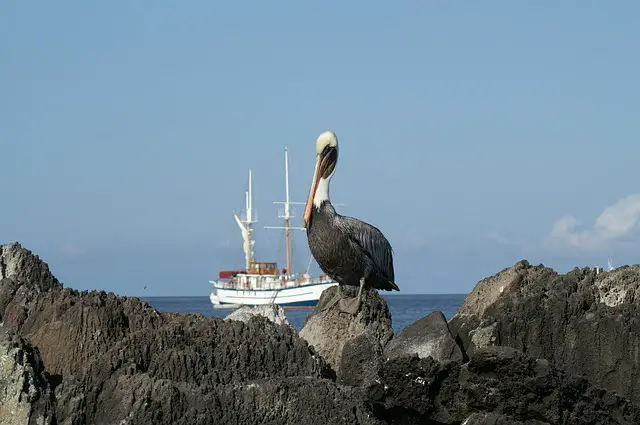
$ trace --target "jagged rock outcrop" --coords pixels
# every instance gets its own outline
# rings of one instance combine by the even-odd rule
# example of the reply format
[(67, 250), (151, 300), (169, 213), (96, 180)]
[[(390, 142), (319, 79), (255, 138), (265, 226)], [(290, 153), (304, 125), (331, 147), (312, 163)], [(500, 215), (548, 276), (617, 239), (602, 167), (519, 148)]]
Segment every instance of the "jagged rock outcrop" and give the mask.
[(15, 243), (0, 245), (0, 322), (3, 321), (3, 312), (9, 302), (11, 302), (15, 295), (19, 294), (25, 303), (31, 300), (38, 294), (62, 288), (61, 284), (50, 272), (48, 265), (30, 251), (24, 248), (17, 242)]
[(499, 424), (515, 423), (510, 421), (519, 421), (528, 424), (561, 424), (565, 425), (602, 424), (630, 425), (640, 423), (640, 408), (627, 400), (607, 391), (590, 385), (588, 381), (565, 373), (550, 365), (548, 361), (529, 357), (518, 351), (507, 347), (489, 347), (478, 350), (472, 354), (469, 363), (461, 364), (454, 362), (440, 363), (429, 357), (421, 359), (416, 356), (393, 359), (383, 365), (379, 381), (368, 388), (368, 398), (376, 415), (389, 423), (406, 424), (433, 423), (444, 425), (461, 423), (475, 413), (492, 415), (476, 415), (473, 420), (478, 421), (484, 418), (485, 422), (493, 417)]
[(515, 348), (535, 357), (547, 359), (563, 369), (586, 377), (594, 383), (640, 402), (640, 366), (637, 355), (640, 350), (640, 266), (625, 266), (610, 272), (605, 272), (587, 268), (574, 270), (562, 276), (551, 269), (522, 261), (478, 283), (448, 325), (469, 354), (484, 346), (501, 345)]
[[(261, 425), (304, 424), (320, 425), (333, 424), (385, 425), (383, 421), (375, 417), (363, 403), (352, 388), (338, 386), (333, 381), (298, 377), (256, 380), (225, 385), (205, 386), (183, 385), (170, 380), (153, 379), (146, 374), (137, 373), (124, 376), (116, 382), (117, 386), (102, 398), (98, 408), (101, 414), (93, 419), (95, 424), (118, 424), (125, 417), (127, 424), (170, 424), (181, 425), (202, 424), (211, 425), (226, 424)], [(79, 417), (75, 422), (64, 423), (86, 423)]]
[[(19, 270), (10, 277), (10, 286), (0, 286), (0, 293), (12, 293), (1, 311), (5, 326), (19, 332), (39, 349), (44, 366), (55, 390), (55, 415), (57, 424), (114, 424), (126, 420), (126, 424), (268, 423), (281, 424), (284, 418), (292, 423), (379, 423), (350, 388), (338, 386), (330, 379), (335, 373), (291, 327), (277, 325), (259, 315), (244, 322), (203, 316), (161, 313), (139, 300), (96, 291), (77, 291), (52, 285), (48, 292), (41, 291), (43, 282), (52, 281), (45, 276)], [(33, 257), (29, 266), (41, 270), (43, 266)], [(21, 291), (14, 291), (11, 284), (20, 281)], [(311, 411), (314, 417), (300, 420)], [(36, 279), (21, 278), (19, 273)], [(312, 399), (315, 403), (304, 408)], [(337, 399), (341, 401), (331, 410)]]
[(46, 425), (53, 424), (53, 405), (52, 392), (39, 357), (38, 351), (13, 332), (0, 326), (0, 424), (7, 425)]
[[(393, 329), (391, 323), (391, 316), (387, 304), (376, 290), (363, 290), (363, 300), (361, 308), (355, 316), (341, 311), (337, 303), (330, 308), (323, 311), (324, 307), (334, 298), (338, 287), (333, 286), (324, 291), (315, 309), (305, 320), (304, 325), (298, 334), (315, 348), (322, 357), (326, 359), (336, 372), (340, 375), (342, 365), (343, 350), (346, 343), (350, 340), (357, 337), (367, 337), (370, 341), (366, 344), (371, 346), (371, 350), (380, 352), (393, 336)], [(345, 297), (355, 297), (357, 293), (357, 288), (349, 287), (343, 287), (343, 293)], [(365, 342), (360, 339), (358, 344), (361, 345)]]
[(151, 334), (169, 321), (170, 315), (161, 314), (147, 304), (133, 298), (119, 297), (111, 293), (94, 291), (88, 292), (81, 292), (66, 288), (45, 293), (28, 302), (23, 294), (16, 294), (3, 312), (5, 326), (17, 330), (33, 344), (39, 348), (43, 362), (50, 373), (63, 375), (76, 374), (84, 367), (132, 332), (141, 331)]
[(21, 283), (27, 283), (32, 287), (31, 289), (41, 292), (45, 292), (57, 287), (61, 287), (60, 283), (51, 273), (47, 264), (30, 251), (24, 248), (19, 243), (16, 242), (9, 244), (0, 245), (0, 279), (9, 278)]
[[(335, 287), (325, 292), (315, 312), (308, 318), (301, 333), (316, 343), (318, 350), (297, 335), (293, 327), (277, 324), (257, 313), (238, 320), (192, 315), (161, 313), (136, 298), (119, 297), (105, 292), (63, 289), (42, 262), (15, 244), (11, 250), (1, 247), (6, 271), (9, 258), (22, 260), (0, 279), (0, 311), (5, 327), (20, 334), (0, 334), (0, 424), (8, 411), (14, 424), (99, 425), (128, 424), (337, 424), (372, 425), (397, 424), (479, 425), (640, 424), (640, 407), (546, 361), (507, 347), (481, 347), (506, 341), (534, 342), (530, 335), (544, 335), (557, 330), (532, 332), (526, 322), (508, 315), (507, 309), (542, 300), (541, 317), (553, 317), (555, 304), (543, 305), (559, 291), (554, 272), (523, 263), (510, 273), (492, 279), (501, 285), (481, 288), (449, 326), (456, 331), (459, 343), (469, 348), (469, 359), (460, 359), (442, 314), (437, 311), (408, 327), (393, 340), (390, 312), (383, 298), (373, 291), (366, 293), (361, 311), (355, 318), (334, 308), (321, 312), (324, 303), (333, 298)], [(567, 285), (566, 329), (575, 327), (573, 315), (589, 304), (592, 313), (602, 306), (612, 309), (625, 305), (619, 320), (629, 318), (636, 309), (632, 276), (626, 286), (599, 276), (590, 281), (578, 274), (571, 278), (557, 277)], [(533, 310), (526, 310), (526, 320), (537, 320)], [(517, 340), (516, 332), (525, 330), (531, 333)], [(546, 290), (547, 298), (535, 298)], [(590, 304), (583, 300), (591, 293)], [(588, 320), (600, 323), (595, 315)], [(613, 335), (623, 329), (613, 327)]]
[[(91, 423), (109, 423), (127, 418), (133, 408), (140, 409), (140, 400), (156, 400), (151, 413), (166, 419), (155, 418), (154, 423), (176, 423), (177, 418), (191, 417), (185, 408), (195, 409), (199, 405), (213, 401), (235, 388), (240, 388), (256, 381), (306, 377), (321, 378), (332, 376), (332, 372), (321, 357), (315, 354), (293, 329), (277, 325), (260, 316), (255, 316), (246, 323), (199, 315), (162, 314), (136, 299), (126, 299), (102, 292), (80, 292), (65, 290), (43, 295), (33, 302), (23, 322), (11, 322), (12, 315), (7, 313), (8, 324), (19, 330), (40, 349), (46, 369), (61, 381), (56, 390), (58, 424)], [(295, 393), (283, 390), (281, 402), (286, 404)], [(252, 409), (246, 407), (245, 414)]]
[(385, 348), (384, 353), (384, 358), (395, 358), (400, 356), (417, 354), (421, 359), (430, 356), (439, 361), (456, 361), (463, 362), (465, 355), (454, 339), (449, 330), (447, 322), (443, 313), (439, 311), (435, 311), (430, 314), (408, 326), (404, 329), (389, 342)]
[(287, 318), (283, 308), (279, 305), (275, 304), (266, 304), (268, 305), (250, 306), (243, 306), (235, 310), (226, 317), (226, 319), (246, 322), (256, 315), (265, 317), (269, 320), (277, 324), (291, 326), (291, 325)]

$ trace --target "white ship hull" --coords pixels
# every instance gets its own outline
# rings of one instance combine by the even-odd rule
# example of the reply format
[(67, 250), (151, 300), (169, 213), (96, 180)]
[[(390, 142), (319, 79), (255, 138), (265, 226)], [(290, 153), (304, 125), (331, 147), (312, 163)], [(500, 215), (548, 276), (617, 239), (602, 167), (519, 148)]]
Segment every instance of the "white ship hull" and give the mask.
[(254, 305), (277, 304), (283, 307), (296, 308), (310, 308), (315, 307), (323, 291), (328, 288), (337, 284), (336, 282), (316, 283), (279, 289), (242, 289), (218, 287), (214, 281), (214, 286), (210, 298), (214, 308), (236, 308), (243, 305)]

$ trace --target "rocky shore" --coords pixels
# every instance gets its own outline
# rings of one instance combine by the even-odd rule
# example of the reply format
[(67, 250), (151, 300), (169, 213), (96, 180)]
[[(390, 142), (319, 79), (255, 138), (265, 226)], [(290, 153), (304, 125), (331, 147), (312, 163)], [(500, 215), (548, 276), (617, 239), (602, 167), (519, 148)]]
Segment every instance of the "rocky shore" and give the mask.
[(49, 425), (202, 424), (454, 424), (475, 425), (640, 424), (640, 266), (629, 266), (606, 272), (578, 268), (565, 275), (522, 261), (478, 283), (457, 314), (448, 321), (441, 312), (433, 312), (394, 335), (387, 303), (374, 291), (366, 293), (360, 313), (354, 318), (335, 309), (319, 311), (334, 295), (335, 287), (326, 291), (298, 334), (278, 307), (238, 310), (227, 318), (161, 313), (140, 300), (97, 291), (81, 292), (63, 287), (39, 258), (16, 243), (0, 247), (0, 423)]

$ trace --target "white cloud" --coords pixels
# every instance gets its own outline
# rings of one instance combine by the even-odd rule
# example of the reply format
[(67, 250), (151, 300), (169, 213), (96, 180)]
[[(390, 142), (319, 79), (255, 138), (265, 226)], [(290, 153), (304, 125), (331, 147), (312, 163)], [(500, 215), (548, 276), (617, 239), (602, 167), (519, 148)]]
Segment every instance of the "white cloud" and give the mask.
[(631, 195), (606, 208), (596, 220), (594, 226), (581, 230), (581, 224), (574, 216), (566, 216), (558, 220), (554, 225), (550, 234), (550, 240), (554, 246), (561, 247), (569, 246), (586, 250), (598, 250), (606, 247), (614, 242), (622, 240), (632, 235), (639, 226), (640, 220), (640, 195)]

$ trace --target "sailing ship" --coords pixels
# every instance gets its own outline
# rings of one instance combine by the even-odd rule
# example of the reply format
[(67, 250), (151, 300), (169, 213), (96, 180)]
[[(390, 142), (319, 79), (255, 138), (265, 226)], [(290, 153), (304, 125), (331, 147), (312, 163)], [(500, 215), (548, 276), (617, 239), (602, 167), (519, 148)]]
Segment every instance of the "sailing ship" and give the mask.
[(289, 198), (289, 175), (288, 150), (285, 146), (285, 202), (273, 202), (284, 206), (279, 211), (278, 217), (284, 220), (284, 226), (265, 226), (266, 229), (284, 229), (285, 237), (286, 267), (280, 270), (276, 262), (255, 261), (254, 255), (253, 224), (257, 223), (253, 209), (252, 174), (250, 169), (248, 189), (245, 193), (245, 210), (242, 218), (234, 210), (233, 215), (241, 231), (245, 258), (245, 269), (220, 271), (217, 280), (210, 281), (212, 288), (210, 299), (214, 308), (235, 308), (245, 305), (277, 304), (287, 308), (311, 308), (315, 306), (324, 290), (338, 283), (324, 274), (314, 278), (310, 275), (308, 269), (303, 273), (294, 273), (292, 269), (292, 257), (291, 232), (295, 230), (305, 230), (304, 228), (291, 226), (290, 222), (295, 216), (290, 205), (305, 205), (301, 202), (291, 202)]

